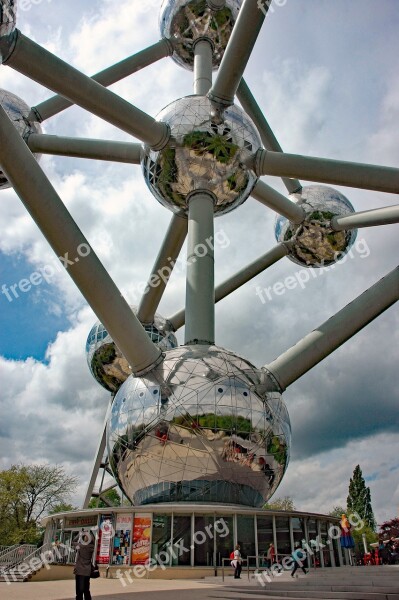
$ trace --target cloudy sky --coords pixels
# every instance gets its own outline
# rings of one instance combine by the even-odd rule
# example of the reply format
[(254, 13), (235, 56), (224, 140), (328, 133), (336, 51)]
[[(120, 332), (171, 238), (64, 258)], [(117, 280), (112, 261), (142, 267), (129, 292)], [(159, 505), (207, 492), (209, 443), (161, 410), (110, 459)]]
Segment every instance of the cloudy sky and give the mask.
[[(396, 0), (300, 0), (279, 1), (266, 20), (245, 76), (285, 151), (394, 166), (399, 164), (399, 69), (399, 14)], [(378, 523), (399, 513), (399, 460), (398, 309), (396, 305), (284, 392), (293, 427), (292, 460), (276, 496), (293, 495), (297, 509), (328, 512), (334, 505), (345, 504), (349, 479), (355, 466), (360, 463), (371, 490), (373, 505)], [(101, 428), (109, 396), (92, 378), (87, 367), (84, 349), (87, 335), (96, 318), (68, 276), (60, 269), (48, 284), (42, 284), (11, 302), (0, 293), (0, 469), (19, 462), (59, 463), (79, 475), (81, 483), (75, 503), (81, 502)], [(235, 351), (260, 366), (272, 360), (394, 268), (399, 254), (398, 229), (395, 225), (361, 230), (351, 256), (329, 273), (318, 274), (303, 286), (261, 303), (255, 287), (268, 288), (301, 268), (285, 258), (216, 306), (217, 344)], [(45, 156), (40, 163), (64, 202), (130, 304), (139, 302), (139, 283), (146, 280), (171, 216), (151, 195), (144, 184), (139, 167)], [(87, 0), (34, 0), (19, 12), (18, 26), (24, 33), (89, 75), (159, 40), (157, 0)], [(37, 269), (56, 264), (51, 249), (13, 191), (0, 191), (0, 285), (14, 285)], [(241, 208), (215, 221), (215, 228), (229, 243), (216, 248), (216, 279), (218, 283), (274, 246), (274, 214), (251, 198)], [(166, 59), (112, 87), (114, 91), (154, 116), (175, 98), (192, 93), (192, 75)], [(126, 140), (130, 137), (75, 106), (44, 124), (44, 133)], [(50, 92), (3, 65), (0, 69), (0, 87), (19, 95), (31, 106), (51, 96)], [(394, 195), (338, 187), (359, 211), (398, 203)], [(173, 275), (158, 312), (168, 317), (184, 305), (184, 273), (181, 268)], [(285, 192), (280, 180), (270, 177), (266, 182)]]

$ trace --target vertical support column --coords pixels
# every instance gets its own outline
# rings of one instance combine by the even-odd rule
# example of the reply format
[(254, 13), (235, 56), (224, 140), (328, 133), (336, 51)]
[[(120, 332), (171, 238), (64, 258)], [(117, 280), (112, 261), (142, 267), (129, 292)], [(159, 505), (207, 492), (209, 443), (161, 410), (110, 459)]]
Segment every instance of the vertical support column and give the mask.
[(254, 518), (254, 526), (255, 540), (255, 544), (256, 564), (256, 569), (259, 569), (259, 556), (258, 537), (257, 519), (257, 515), (255, 513)]
[(291, 552), (294, 552), (295, 548), (294, 540), (293, 529), (292, 516), (290, 516), (289, 519), (289, 532), (290, 538)]
[(321, 546), (322, 541), (321, 530), (321, 524), (319, 519), (316, 521), (317, 525), (317, 537), (319, 541), (320, 545), (319, 555), (320, 563), (320, 567), (324, 569), (325, 568), (324, 557), (324, 552), (322, 547)]
[(172, 564), (173, 554), (173, 550), (174, 530), (174, 513), (172, 510), (171, 517), (171, 529), (170, 548), (170, 552), (169, 567), (172, 567), (173, 563)]
[(276, 561), (278, 558), (278, 550), (277, 541), (276, 522), (276, 518), (274, 514), (272, 518), (273, 536), (273, 540), (275, 551)]
[(191, 515), (191, 534), (190, 555), (190, 561), (191, 567), (194, 567), (194, 563), (195, 557), (194, 553), (195, 549), (195, 515), (193, 512)]
[(238, 542), (238, 529), (237, 520), (237, 516), (236, 512), (233, 516), (233, 529), (234, 549), (237, 544)]
[(327, 523), (328, 537), (329, 549), (330, 555), (330, 559), (332, 568), (334, 568), (338, 565), (336, 565), (334, 549), (334, 540), (330, 535), (330, 533), (331, 527), (335, 526), (330, 522)]
[(212, 59), (213, 49), (210, 40), (204, 38), (199, 40), (195, 43), (194, 50), (194, 93), (198, 95), (205, 96), (208, 92), (212, 85)]
[(185, 344), (201, 344), (212, 345), (215, 341), (215, 328), (214, 305), (215, 300), (214, 287), (214, 198), (209, 192), (194, 192), (189, 198), (187, 265), (186, 290), (186, 313)]

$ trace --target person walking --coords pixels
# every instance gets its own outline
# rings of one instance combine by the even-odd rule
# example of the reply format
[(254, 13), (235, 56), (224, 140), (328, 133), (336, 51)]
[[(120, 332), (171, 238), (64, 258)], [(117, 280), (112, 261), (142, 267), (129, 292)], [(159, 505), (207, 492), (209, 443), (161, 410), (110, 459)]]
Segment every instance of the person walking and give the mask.
[(82, 532), (79, 537), (76, 547), (77, 551), (74, 571), (76, 588), (76, 600), (93, 600), (90, 591), (90, 578), (92, 570), (92, 564), (94, 549), (94, 540), (93, 535), (89, 532)]
[(306, 550), (302, 548), (302, 543), (300, 542), (297, 548), (292, 554), (292, 558), (294, 562), (294, 565), (291, 573), (291, 577), (295, 577), (295, 574), (299, 566), (306, 575), (308, 572), (305, 567), (306, 559), (307, 557)]
[(272, 568), (271, 567), (275, 562), (275, 555), (276, 557), (274, 545), (273, 543), (270, 543), (268, 548), (266, 558), (267, 556), (268, 564), (268, 568)]
[(242, 568), (242, 558), (240, 550), (240, 546), (238, 543), (235, 547), (234, 554), (234, 560), (233, 558), (235, 565), (234, 578), (236, 579), (240, 579), (241, 572)]

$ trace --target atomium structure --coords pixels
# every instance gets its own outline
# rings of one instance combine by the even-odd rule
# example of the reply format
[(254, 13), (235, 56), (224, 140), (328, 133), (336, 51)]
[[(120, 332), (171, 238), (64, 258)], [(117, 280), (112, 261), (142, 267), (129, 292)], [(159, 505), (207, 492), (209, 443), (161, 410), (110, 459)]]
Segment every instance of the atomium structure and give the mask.
[[(284, 153), (244, 80), (243, 73), (271, 4), (254, 0), (164, 0), (160, 14), (161, 41), (91, 77), (86, 76), (21, 33), (16, 27), (16, 1), (6, 0), (0, 3), (0, 63), (20, 72), (58, 94), (31, 108), (10, 92), (0, 91), (0, 187), (12, 186), (58, 256), (74, 256), (77, 249), (91, 246), (34, 158), (44, 153), (140, 164), (151, 195), (174, 214), (149, 278), (149, 283), (137, 308), (130, 307), (91, 248), (85, 259), (68, 266), (68, 272), (99, 319), (89, 334), (86, 348), (89, 367), (95, 379), (111, 393), (110, 405), (85, 499), (104, 493), (104, 473), (109, 472), (131, 503), (182, 502), (224, 503), (261, 507), (280, 483), (289, 462), (291, 427), (288, 413), (282, 395), (285, 389), (399, 299), (399, 271), (398, 267), (270, 364), (259, 367), (216, 344), (214, 306), (219, 301), (285, 256), (307, 269), (331, 265), (348, 252), (359, 228), (399, 222), (399, 205), (356, 213), (349, 200), (330, 185), (346, 186), (391, 193), (399, 193), (399, 169)], [(214, 218), (239, 208), (250, 195), (277, 214), (275, 230), (277, 246), (215, 288), (213, 250), (204, 243), (214, 235)], [(173, 101), (154, 118), (107, 89), (110, 85), (167, 56), (194, 74), (194, 93)], [(44, 135), (40, 124), (75, 103), (140, 141), (128, 143)], [(169, 278), (162, 278), (155, 287), (150, 282), (177, 257), (187, 236), (187, 279), (185, 307), (166, 319), (156, 312)], [(287, 189), (288, 198), (260, 180), (266, 174), (281, 177)], [(185, 324), (184, 346), (178, 347), (174, 332)], [(103, 479), (99, 490), (94, 489), (101, 467)], [(303, 187), (301, 180), (312, 182)]]

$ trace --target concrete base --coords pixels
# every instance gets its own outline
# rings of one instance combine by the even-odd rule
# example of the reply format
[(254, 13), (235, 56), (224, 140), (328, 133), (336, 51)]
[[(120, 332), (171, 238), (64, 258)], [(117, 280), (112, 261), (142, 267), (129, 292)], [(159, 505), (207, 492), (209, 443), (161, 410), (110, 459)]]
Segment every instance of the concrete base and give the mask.
[[(215, 571), (213, 567), (168, 567), (164, 569), (159, 567), (149, 572), (140, 567), (118, 566), (113, 566), (108, 569), (105, 567), (100, 567), (101, 578), (114, 579), (122, 579), (126, 581), (142, 579), (165, 580), (176, 580), (187, 579), (196, 580), (213, 577), (215, 576)], [(54, 581), (69, 580), (74, 579), (73, 569), (73, 565), (51, 565), (50, 569), (43, 568), (31, 577), (30, 582)]]

